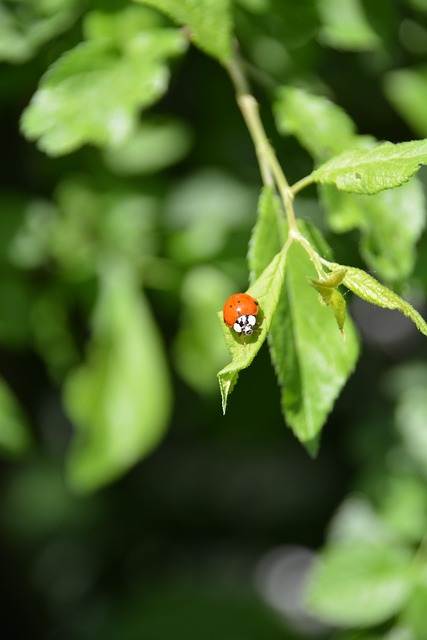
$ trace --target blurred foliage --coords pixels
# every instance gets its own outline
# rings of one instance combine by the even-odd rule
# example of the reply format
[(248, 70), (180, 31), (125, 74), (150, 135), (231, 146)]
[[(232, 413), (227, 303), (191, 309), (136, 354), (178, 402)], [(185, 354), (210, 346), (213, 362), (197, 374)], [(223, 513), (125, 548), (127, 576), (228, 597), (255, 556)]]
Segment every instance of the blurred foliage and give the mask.
[[(427, 420), (425, 344), (408, 320), (344, 296), (365, 344), (361, 362), (329, 418), (318, 459), (312, 461), (284, 428), (276, 383), (263, 349), (249, 372), (243, 372), (226, 417), (220, 415), (216, 371), (228, 362), (216, 314), (230, 293), (248, 288), (247, 246), (255, 220), (260, 180), (254, 152), (220, 61), (229, 54), (232, 20), (269, 135), (292, 182), (311, 172), (314, 160), (322, 163), (353, 139), (402, 141), (426, 135), (427, 1), (367, 2), (360, 0), (204, 0), (213, 13), (194, 12), (193, 41), (214, 58), (187, 45), (178, 8), (195, 3), (62, 0), (5, 0), (0, 3), (0, 122), (3, 151), (0, 160), (0, 334), (2, 369), (0, 390), (2, 629), (12, 638), (192, 640), (198, 638), (303, 640), (314, 637), (337, 640), (425, 640), (427, 593), (426, 535), (427, 525)], [(322, 190), (320, 204), (313, 202), (314, 189), (303, 193), (296, 209), (305, 222), (320, 226), (339, 263), (365, 266), (398, 288), (425, 315), (427, 239), (424, 231), (425, 169), (414, 182), (371, 198)], [(316, 103), (314, 119), (330, 128), (311, 132), (313, 113), (302, 128), (297, 126)], [(32, 139), (41, 136), (40, 150), (20, 133), (21, 114), (30, 103), (21, 125)], [(52, 90), (57, 98), (53, 114), (43, 101)], [(68, 77), (77, 66), (84, 77)], [(319, 547), (326, 546), (314, 556), (306, 547)], [(31, 99), (40, 81), (41, 97)]]

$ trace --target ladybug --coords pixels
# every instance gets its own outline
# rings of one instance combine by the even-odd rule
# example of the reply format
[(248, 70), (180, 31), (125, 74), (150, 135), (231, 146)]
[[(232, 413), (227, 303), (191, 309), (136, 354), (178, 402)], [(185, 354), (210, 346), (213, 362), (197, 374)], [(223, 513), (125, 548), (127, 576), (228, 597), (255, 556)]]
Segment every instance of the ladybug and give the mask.
[(251, 335), (254, 331), (257, 322), (256, 317), (259, 311), (259, 305), (257, 301), (247, 293), (238, 293), (230, 296), (227, 300), (223, 308), (223, 318), (226, 325), (231, 328), (237, 333), (246, 336)]

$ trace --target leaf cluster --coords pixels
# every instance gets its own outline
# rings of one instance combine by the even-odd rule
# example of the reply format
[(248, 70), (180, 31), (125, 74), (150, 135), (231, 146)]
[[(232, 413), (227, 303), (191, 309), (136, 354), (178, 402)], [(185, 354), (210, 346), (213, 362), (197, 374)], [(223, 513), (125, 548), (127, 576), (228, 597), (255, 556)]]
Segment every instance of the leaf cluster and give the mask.
[[(102, 169), (94, 181), (73, 177), (59, 182), (53, 199), (29, 205), (13, 244), (14, 261), (23, 269), (41, 269), (53, 263), (61, 275), (52, 287), (34, 300), (35, 340), (51, 371), (63, 383), (65, 407), (78, 433), (70, 464), (72, 483), (91, 489), (117, 476), (152, 448), (162, 438), (170, 412), (170, 386), (162, 340), (141, 286), (182, 291), (184, 327), (178, 332), (173, 351), (183, 378), (201, 392), (211, 390), (212, 371), (224, 363), (224, 349), (214, 313), (237, 279), (229, 263), (221, 269), (221, 253), (232, 234), (248, 226), (247, 210), (253, 206), (254, 192), (213, 173), (201, 172), (167, 194), (152, 181), (129, 188), (131, 178), (170, 167), (187, 154), (192, 142), (187, 126), (176, 119), (149, 118), (146, 112), (166, 94), (171, 73), (192, 44), (216, 61), (230, 76), (257, 155), (264, 184), (249, 248), (250, 293), (260, 301), (260, 331), (243, 347), (221, 322), (222, 332), (233, 359), (219, 374), (223, 409), (241, 371), (249, 366), (267, 338), (278, 382), (285, 421), (311, 453), (317, 452), (320, 433), (340, 392), (355, 367), (359, 352), (358, 336), (346, 309), (346, 289), (375, 305), (401, 311), (426, 335), (426, 323), (412, 305), (378, 281), (395, 284), (410, 276), (415, 264), (415, 248), (425, 224), (424, 194), (416, 172), (427, 160), (425, 139), (394, 144), (359, 135), (351, 117), (324, 92), (283, 83), (286, 55), (290, 56), (296, 78), (304, 73), (304, 55), (316, 46), (367, 52), (385, 51), (396, 15), (385, 1), (369, 9), (356, 0), (293, 3), (283, 2), (141, 0), (82, 11), (79, 2), (58, 2), (58, 15), (67, 16), (75, 42), (46, 69), (20, 123), (23, 134), (50, 157), (72, 154), (88, 144), (102, 149)], [(235, 35), (259, 70), (259, 81), (268, 82), (268, 74), (280, 78), (273, 91), (273, 112), (279, 133), (294, 137), (310, 156), (311, 169), (290, 186), (260, 121), (236, 47)], [(52, 26), (52, 9), (40, 1), (27, 15), (7, 9), (6, 32), (11, 39), (20, 28), (23, 41), (21, 54), (11, 52), (10, 61), (22, 61), (45, 42), (30, 28), (40, 19), (47, 33), (59, 35), (67, 20)], [(81, 352), (67, 329), (68, 311), (72, 304), (64, 287), (67, 278), (84, 281), (76, 305), (86, 313), (91, 309), (90, 341)], [(362, 257), (379, 280), (360, 268), (335, 261), (324, 234), (359, 231)], [(321, 233), (318, 223), (295, 220), (307, 186), (316, 185), (325, 222)], [(159, 212), (163, 209), (173, 236), (162, 256)], [(259, 45), (262, 41), (278, 54), (270, 64)], [(128, 335), (135, 341), (135, 357), (121, 358), (129, 352)], [(117, 415), (123, 415), (123, 432), (117, 444)], [(203, 293), (205, 279), (215, 296)], [(219, 258), (211, 269), (202, 263)]]

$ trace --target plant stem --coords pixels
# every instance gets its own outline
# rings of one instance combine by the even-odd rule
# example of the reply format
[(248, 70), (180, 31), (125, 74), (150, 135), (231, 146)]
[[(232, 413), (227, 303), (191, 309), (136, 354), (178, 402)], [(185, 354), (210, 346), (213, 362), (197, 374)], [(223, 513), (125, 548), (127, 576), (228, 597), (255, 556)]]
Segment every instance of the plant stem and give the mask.
[(276, 186), (283, 204), (289, 228), (289, 234), (283, 249), (286, 253), (294, 240), (302, 246), (309, 256), (320, 278), (325, 278), (324, 264), (326, 264), (305, 236), (299, 231), (296, 221), (293, 205), (294, 195), (313, 181), (311, 176), (307, 176), (290, 187), (272, 146), (269, 141), (260, 116), (258, 103), (251, 93), (240, 59), (237, 54), (227, 63), (226, 67), (234, 86), (236, 94), (236, 99), (254, 144), (263, 183), (267, 186), (272, 187)]
[(240, 62), (237, 55), (226, 64), (227, 69), (236, 91), (236, 99), (254, 144), (262, 179), (264, 184), (271, 187), (276, 186), (282, 200), (286, 214), (291, 237), (296, 237), (300, 235), (297, 227), (293, 205), (293, 194), (283, 171), (268, 138), (259, 114), (259, 107), (256, 99), (252, 96)]
[(311, 174), (301, 179), (295, 183), (291, 186), (291, 190), (294, 197), (300, 190), (313, 183), (313, 180)]

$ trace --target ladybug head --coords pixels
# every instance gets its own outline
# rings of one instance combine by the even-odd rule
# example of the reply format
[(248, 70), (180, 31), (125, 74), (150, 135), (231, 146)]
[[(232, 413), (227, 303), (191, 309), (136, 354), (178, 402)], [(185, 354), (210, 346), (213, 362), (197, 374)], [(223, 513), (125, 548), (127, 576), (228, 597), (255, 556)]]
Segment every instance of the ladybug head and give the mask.
[(241, 315), (236, 321), (233, 326), (234, 331), (237, 333), (249, 336), (253, 333), (256, 322), (256, 317), (253, 315)]

